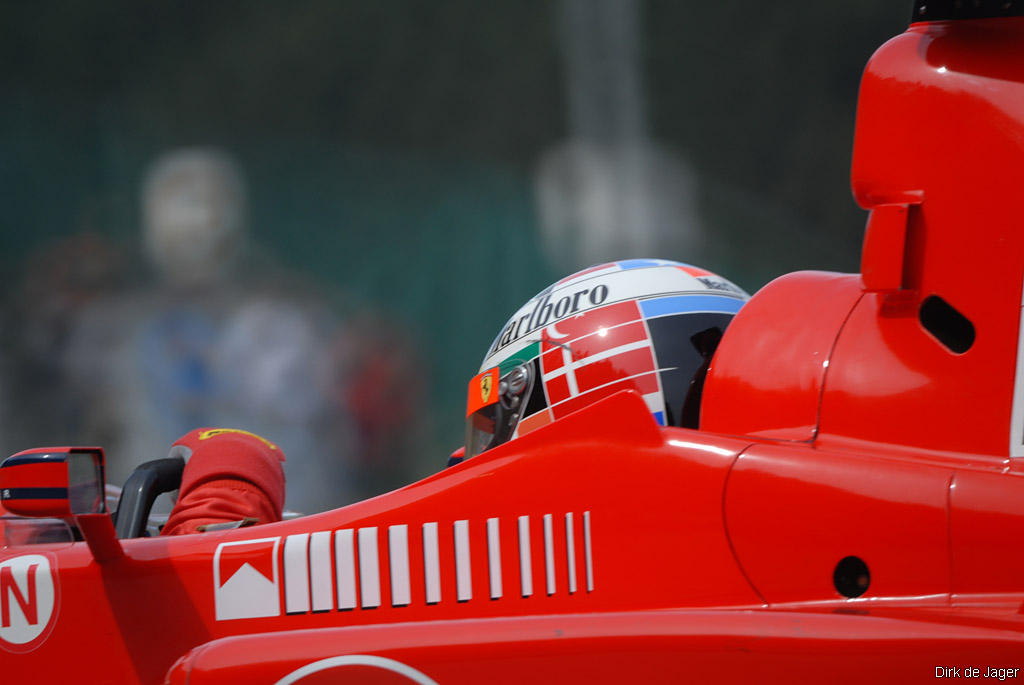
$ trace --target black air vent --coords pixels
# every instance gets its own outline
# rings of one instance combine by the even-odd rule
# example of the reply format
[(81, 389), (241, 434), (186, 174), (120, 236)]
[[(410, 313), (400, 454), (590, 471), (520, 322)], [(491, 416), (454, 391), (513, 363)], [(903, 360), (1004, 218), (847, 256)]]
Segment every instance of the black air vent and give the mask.
[(919, 318), (923, 327), (951, 351), (957, 354), (963, 354), (971, 348), (975, 340), (975, 330), (973, 324), (963, 315), (942, 298), (936, 295), (931, 295), (924, 300), (919, 311)]

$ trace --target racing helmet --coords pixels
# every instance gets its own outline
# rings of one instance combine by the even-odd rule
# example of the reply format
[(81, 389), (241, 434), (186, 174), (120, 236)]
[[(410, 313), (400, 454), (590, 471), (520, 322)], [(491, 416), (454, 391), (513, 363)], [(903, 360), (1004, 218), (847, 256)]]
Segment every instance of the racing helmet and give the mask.
[[(703, 383), (712, 356), (728, 324), (749, 297), (745, 291), (715, 273), (687, 264), (664, 260), (634, 259), (596, 265), (556, 282), (526, 303), (503, 327), (484, 358), (479, 374), (469, 382), (465, 458), (474, 456), (627, 388), (640, 393), (658, 424), (697, 428)], [(462, 461), (455, 456), (450, 463)]]

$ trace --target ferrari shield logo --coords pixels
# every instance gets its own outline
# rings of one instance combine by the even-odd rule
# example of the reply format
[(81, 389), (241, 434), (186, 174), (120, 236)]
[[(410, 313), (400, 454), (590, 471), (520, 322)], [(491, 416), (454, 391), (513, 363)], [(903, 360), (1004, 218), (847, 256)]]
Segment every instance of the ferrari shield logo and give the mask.
[(494, 367), (476, 376), (469, 382), (467, 396), (467, 417), (486, 406), (493, 404), (498, 401), (497, 390), (499, 367)]

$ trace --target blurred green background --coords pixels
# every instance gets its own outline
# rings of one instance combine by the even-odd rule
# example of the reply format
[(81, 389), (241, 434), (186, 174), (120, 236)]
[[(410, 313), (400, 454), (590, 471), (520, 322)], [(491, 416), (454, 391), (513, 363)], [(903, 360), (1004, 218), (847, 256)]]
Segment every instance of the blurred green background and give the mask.
[[(31, 256), (63, 236), (86, 230), (101, 235), (131, 255), (129, 284), (148, 278), (139, 247), (139, 184), (147, 165), (166, 149), (212, 144), (235, 156), (249, 184), (250, 232), (266, 252), (338, 301), (357, 301), (385, 313), (416, 350), (424, 389), (420, 418), (428, 424), (411, 462), (398, 468), (390, 485), (437, 470), (462, 439), (464, 390), (495, 334), (519, 305), (591, 254), (565, 241), (555, 250), (545, 249), (539, 187), (545, 156), (567, 140), (642, 140), (669, 155), (686, 179), (693, 240), (657, 239), (654, 254), (609, 254), (606, 258), (649, 256), (691, 261), (723, 274), (752, 293), (775, 276), (798, 269), (856, 270), (865, 215), (851, 200), (848, 179), (858, 81), (870, 53), (905, 27), (910, 3), (876, 0), (855, 2), (634, 0), (328, 0), (290, 2), (219, 0), (51, 0), (0, 5), (0, 264), (6, 276), (5, 305), (10, 308)], [(4, 434), (7, 452), (75, 437), (54, 426), (53, 437), (22, 429)], [(32, 391), (25, 383), (13, 389), (15, 397)]]

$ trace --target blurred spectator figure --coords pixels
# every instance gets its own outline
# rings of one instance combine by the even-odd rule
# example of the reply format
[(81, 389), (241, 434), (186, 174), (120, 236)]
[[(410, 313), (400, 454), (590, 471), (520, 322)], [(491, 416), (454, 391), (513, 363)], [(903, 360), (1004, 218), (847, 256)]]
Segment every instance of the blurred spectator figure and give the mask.
[(69, 386), (73, 382), (64, 363), (84, 309), (111, 297), (125, 285), (125, 264), (121, 250), (99, 234), (88, 229), (45, 243), (26, 260), (22, 278), (14, 293), (7, 322), (9, 333), (4, 335), (4, 383), (9, 403), (4, 414), (3, 456), (33, 445), (74, 442), (80, 431), (85, 399)]
[(264, 293), (245, 302), (226, 319), (216, 350), (219, 400), (216, 407), (217, 425), (227, 426), (248, 425), (271, 437), (291, 455), (285, 465), (289, 507), (307, 513), (336, 507), (349, 502), (358, 488), (352, 482), (351, 462), (357, 446), (352, 437), (348, 416), (331, 402), (331, 383), (334, 372), (329, 343), (331, 334), (338, 327), (331, 317), (315, 300), (284, 296), (280, 293)]
[(257, 255), (246, 237), (246, 189), (239, 167), (224, 153), (215, 149), (193, 148), (171, 151), (154, 161), (141, 186), (142, 248), (157, 278), (147, 287), (90, 305), (79, 317), (65, 358), (75, 393), (89, 397), (82, 436), (107, 448), (109, 480), (120, 484), (141, 462), (164, 456), (176, 438), (199, 426), (218, 426), (256, 431), (279, 444), (290, 457), (287, 463), (288, 508), (308, 512), (347, 504), (349, 448), (343, 421), (330, 406), (324, 380), (330, 378), (328, 347), (335, 325), (313, 292), (297, 298), (290, 290), (284, 270)]
[(230, 282), (231, 268), (242, 250), (244, 239), (244, 188), (237, 167), (221, 152), (205, 149), (183, 149), (157, 159), (147, 172), (141, 187), (142, 253), (158, 278), (137, 290), (95, 302), (82, 311), (71, 338), (65, 360), (74, 393), (89, 398), (83, 418), (83, 439), (105, 446), (108, 456), (108, 479), (116, 484), (122, 482), (138, 464), (162, 456), (177, 437), (198, 426), (211, 424), (214, 395), (213, 355), (222, 320), (239, 301), (240, 291)]
[(278, 444), (286, 454), (287, 509), (307, 513), (324, 510), (407, 483), (425, 429), (423, 368), (406, 332), (374, 310), (348, 303), (345, 312), (324, 292), (260, 253), (248, 238), (245, 185), (240, 169), (225, 152), (204, 147), (173, 150), (153, 161), (141, 184), (141, 246), (148, 279), (126, 288), (126, 261), (119, 250), (95, 234), (78, 234), (52, 245), (31, 263), (19, 294), (18, 345), (7, 355), (18, 370), (11, 391), (19, 412), (8, 422), (19, 430), (4, 430), (11, 452), (45, 443), (96, 444), (106, 448), (108, 482), (121, 485), (140, 463), (165, 456), (176, 439), (197, 427), (212, 426), (253, 431)]
[(335, 401), (351, 418), (358, 447), (354, 466), (357, 479), (365, 495), (377, 494), (407, 484), (425, 445), (429, 443), (429, 423), (431, 418), (428, 404), (424, 399), (427, 393), (426, 365), (411, 343), (411, 336), (394, 323), (373, 314), (355, 316), (336, 338), (333, 353), (335, 361)]

